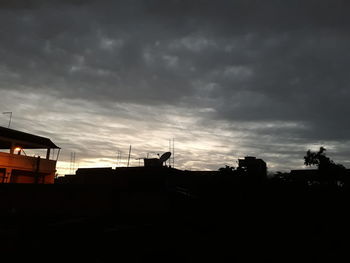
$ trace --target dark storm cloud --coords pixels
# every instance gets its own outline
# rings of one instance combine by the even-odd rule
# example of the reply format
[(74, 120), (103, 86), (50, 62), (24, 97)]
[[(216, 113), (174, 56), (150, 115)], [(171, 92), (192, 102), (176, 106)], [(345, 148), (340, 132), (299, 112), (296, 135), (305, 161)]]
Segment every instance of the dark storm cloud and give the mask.
[[(204, 127), (211, 123), (218, 125), (217, 120), (230, 123), (229, 128), (254, 133), (251, 142), (262, 136), (270, 136), (269, 145), (260, 145), (261, 151), (273, 143), (292, 142), (298, 144), (314, 141), (349, 141), (350, 123), (345, 120), (350, 113), (349, 95), (350, 38), (348, 33), (350, 28), (349, 1), (259, 1), (255, 0), (229, 1), (182, 1), (178, 0), (160, 1), (67, 1), (33, 1), (2, 1), (0, 5), (0, 91), (14, 90), (44, 93), (59, 98), (82, 99), (112, 108), (114, 103), (132, 103), (138, 105), (171, 105), (189, 109), (205, 109), (199, 113)], [(292, 152), (292, 145), (286, 151)]]

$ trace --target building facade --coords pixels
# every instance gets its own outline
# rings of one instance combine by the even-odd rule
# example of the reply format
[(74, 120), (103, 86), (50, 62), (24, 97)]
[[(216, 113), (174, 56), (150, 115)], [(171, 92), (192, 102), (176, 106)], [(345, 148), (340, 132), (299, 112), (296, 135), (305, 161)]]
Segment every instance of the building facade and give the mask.
[[(15, 183), (50, 184), (54, 183), (57, 159), (58, 157), (60, 148), (53, 143), (50, 139), (35, 135), (11, 129), (0, 127), (0, 183)], [(44, 158), (37, 154), (33, 154), (32, 156), (27, 155), (26, 150), (33, 152), (38, 151), (45, 152)], [(56, 159), (51, 158), (53, 157), (52, 150), (57, 149)]]

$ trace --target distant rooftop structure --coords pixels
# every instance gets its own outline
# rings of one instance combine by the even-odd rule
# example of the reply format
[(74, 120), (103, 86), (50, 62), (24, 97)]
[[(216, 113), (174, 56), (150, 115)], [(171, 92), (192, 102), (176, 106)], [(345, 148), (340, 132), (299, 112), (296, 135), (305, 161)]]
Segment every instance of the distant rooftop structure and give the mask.
[(158, 160), (158, 158), (144, 158), (144, 166), (147, 167), (162, 167), (165, 162), (170, 158), (171, 154), (171, 152), (166, 152), (160, 156)]
[[(56, 165), (58, 154), (56, 160), (51, 160), (50, 157), (51, 149), (61, 149), (48, 138), (47, 138), (19, 131), (3, 127), (0, 127), (0, 150), (8, 150), (8, 152), (0, 152), (0, 183), (54, 183), (54, 179), (56, 171)], [(42, 158), (39, 156), (27, 156), (24, 150), (26, 149), (42, 149), (46, 150), (46, 158)]]

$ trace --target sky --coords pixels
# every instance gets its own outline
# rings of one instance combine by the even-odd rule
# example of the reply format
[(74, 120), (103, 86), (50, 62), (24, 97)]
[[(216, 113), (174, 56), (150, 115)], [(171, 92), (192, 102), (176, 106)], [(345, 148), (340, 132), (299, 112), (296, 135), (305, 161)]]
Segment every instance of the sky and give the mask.
[[(62, 148), (57, 166), (59, 174), (66, 174), (79, 167), (113, 167), (126, 165), (130, 145), (132, 145), (130, 165), (137, 166), (141, 163), (137, 158), (154, 157), (169, 150), (169, 140), (174, 140), (175, 168), (191, 170), (215, 170), (226, 165), (237, 167), (237, 159), (246, 156), (255, 156), (266, 161), (270, 172), (303, 168), (303, 157), (308, 149), (317, 150), (321, 145), (327, 149), (327, 155), (336, 162), (350, 168), (350, 102), (350, 51), (350, 2), (345, 0), (295, 0), (291, 1), (225, 0), (210, 1), (206, 0), (138, 0), (116, 1), (92, 0), (7, 0), (0, 3), (0, 111), (12, 111), (11, 128), (47, 137)], [(0, 114), (0, 125), (7, 127), (9, 123), (9, 114)], [(71, 164), (71, 155), (75, 152), (75, 165)]]

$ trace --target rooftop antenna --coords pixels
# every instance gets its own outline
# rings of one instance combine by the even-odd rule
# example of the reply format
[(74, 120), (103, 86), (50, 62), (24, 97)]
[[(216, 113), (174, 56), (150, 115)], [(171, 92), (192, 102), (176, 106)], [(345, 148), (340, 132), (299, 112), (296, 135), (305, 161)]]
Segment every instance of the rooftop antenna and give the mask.
[(121, 164), (121, 151), (119, 150), (117, 150), (117, 163), (116, 164), (118, 168)]
[(130, 144), (129, 151), (128, 160), (127, 167), (129, 167), (130, 156), (131, 152), (131, 146)]
[(169, 163), (170, 166), (172, 163), (172, 167), (174, 168), (175, 156), (174, 139), (173, 137), (173, 139), (169, 139), (169, 152), (173, 153), (172, 154), (172, 158), (170, 158)]
[[(169, 152), (171, 153), (172, 152), (172, 148), (171, 139), (169, 139)], [(171, 157), (169, 160), (169, 166), (171, 166)]]
[(175, 150), (174, 141), (174, 137), (173, 140), (173, 147), (172, 151), (173, 149), (172, 153), (173, 157), (172, 156), (173, 164), (173, 168), (175, 168)]
[(139, 166), (141, 166), (141, 160), (146, 159), (144, 157), (141, 157), (134, 159), (139, 161)]
[(71, 152), (71, 154), (70, 159), (71, 157), (70, 164), (70, 173), (72, 174), (74, 172), (75, 168), (75, 152)]
[(76, 154), (74, 151), (73, 156), (73, 173), (74, 173), (76, 166), (75, 167), (76, 158)]
[(3, 114), (9, 114), (10, 116), (8, 127), (9, 128), (10, 128), (12, 117), (12, 112), (3, 112)]

